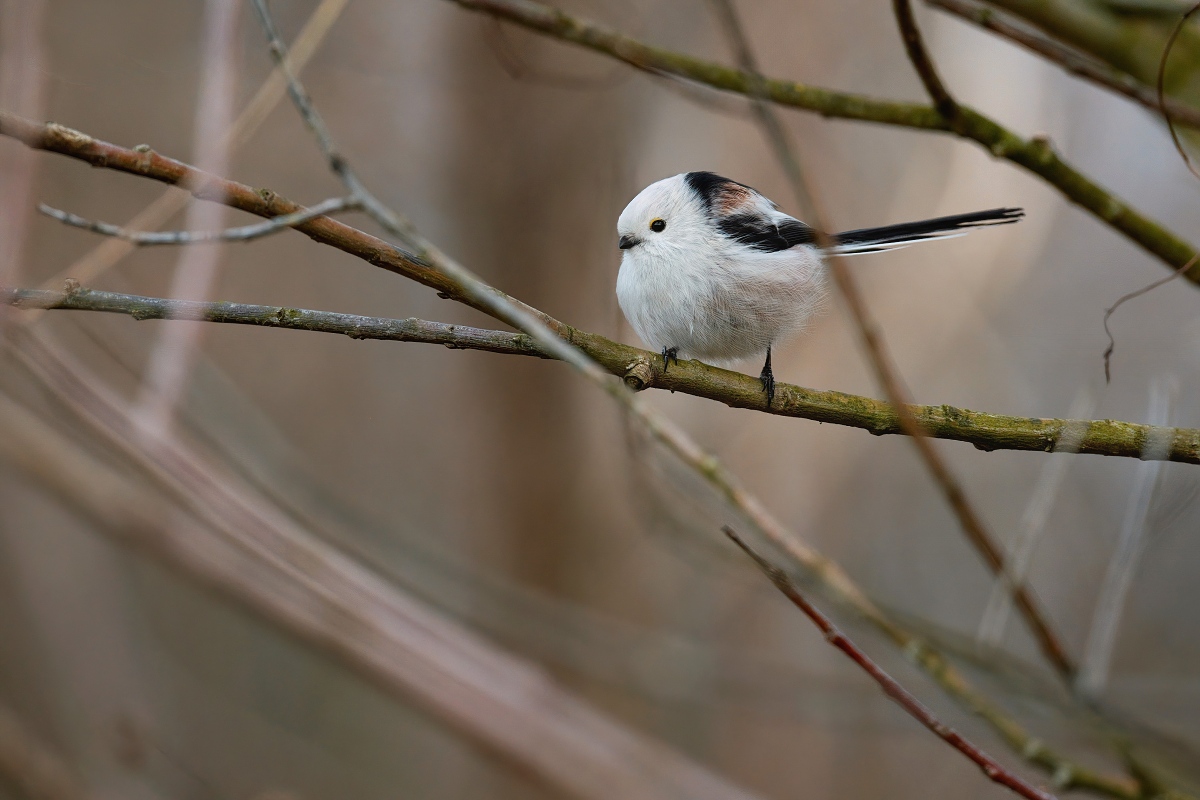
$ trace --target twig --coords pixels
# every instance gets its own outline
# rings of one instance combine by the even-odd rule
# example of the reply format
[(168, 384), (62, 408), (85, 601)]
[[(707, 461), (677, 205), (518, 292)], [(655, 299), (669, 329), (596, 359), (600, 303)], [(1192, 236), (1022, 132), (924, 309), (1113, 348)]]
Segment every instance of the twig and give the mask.
[[(935, 108), (911, 103), (889, 101), (810, 86), (791, 81), (767, 78), (765, 82), (766, 95), (776, 104), (812, 111), (826, 116), (886, 124), (931, 131), (951, 132), (980, 144), (994, 156), (1012, 162), (1041, 177), (1066, 197), (1170, 266), (1178, 268), (1195, 254), (1197, 249), (1107, 191), (1063, 160), (1044, 137), (1025, 139), (965, 105), (960, 105), (954, 130)], [(466, 9), (495, 16), (557, 39), (580, 45), (649, 72), (674, 74), (726, 91), (749, 95), (753, 80), (746, 72), (648, 45), (610, 29), (530, 0), (449, 0)], [(1187, 272), (1188, 281), (1200, 284), (1200, 268)]]
[(174, 245), (186, 245), (216, 242), (249, 241), (279, 232), (315, 218), (346, 210), (358, 208), (358, 201), (350, 197), (328, 199), (304, 210), (279, 216), (265, 222), (215, 231), (144, 231), (132, 230), (108, 223), (92, 220), (42, 204), (37, 207), (40, 212), (68, 225), (103, 235), (118, 238), (139, 246)]
[[(1168, 38), (1159, 62), (1156, 83), (1156, 98), (1158, 107), (1166, 122), (1174, 146), (1189, 171), (1199, 179), (1200, 174), (1180, 140), (1174, 124), (1172, 112), (1168, 109), (1164, 92), (1164, 85), (1166, 62), (1174, 44), (1187, 19), (1200, 8), (1200, 1), (1181, 16)], [(1185, 263), (1179, 266), (1171, 275), (1154, 281), (1139, 289), (1122, 296), (1110, 307), (1106, 309), (1103, 319), (1103, 326), (1109, 343), (1103, 355), (1106, 384), (1111, 382), (1111, 357), (1115, 349), (1115, 341), (1108, 324), (1110, 317), (1117, 308), (1127, 301), (1142, 295), (1187, 273), (1200, 257), (1199, 252)]]
[[(994, 574), (1007, 575), (1002, 553), (967, 497), (961, 484), (926, 436), (925, 432), (909, 411), (911, 400), (896, 366), (890, 356), (880, 328), (870, 313), (857, 282), (843, 259), (826, 259), (826, 265), (851, 313), (873, 371), (888, 400), (896, 410), (899, 425), (911, 439), (927, 469), (934, 479), (968, 539), (982, 555)], [(762, 95), (763, 81), (730, 0), (714, 0), (733, 41), (740, 69), (754, 77), (752, 89), (762, 125), (788, 175), (798, 199), (813, 209), (818, 244), (828, 248), (828, 221), (801, 170), (799, 160), (776, 115)], [(1070, 676), (1072, 668), (1064, 648), (1030, 590), (1019, 581), (1010, 580), (1015, 602), (1047, 658), (1059, 673)], [(894, 0), (896, 13), (908, 50), (931, 93), (939, 92), (938, 109), (949, 117), (957, 114), (957, 105), (942, 86), (913, 21), (907, 0)]]
[(1166, 106), (1164, 86), (1165, 80), (1166, 63), (1179, 34), (1188, 20), (1196, 11), (1200, 10), (1199, 1), (1181, 16), (1172, 30), (1167, 40), (1159, 62), (1156, 81), (1156, 97), (1159, 108), (1166, 122), (1173, 144), (1189, 171), (1199, 179), (1200, 173), (1194, 165), (1191, 158), (1182, 145), (1174, 125), (1173, 116)]
[(941, 116), (952, 123), (956, 120), (959, 110), (958, 104), (946, 89), (924, 44), (919, 28), (916, 23), (909, 0), (893, 0), (893, 10), (908, 57)]
[[(582, 349), (611, 374), (620, 375), (637, 388), (660, 388), (715, 400), (730, 406), (860, 428), (878, 436), (903, 433), (894, 409), (888, 403), (838, 392), (816, 390), (779, 383), (775, 402), (766, 410), (758, 380), (688, 359), (663, 374), (657, 359), (647, 352), (572, 327), (540, 312), (534, 312), (556, 333)], [(66, 155), (88, 163), (172, 184), (192, 186), (199, 197), (216, 197), (235, 208), (267, 218), (300, 210), (300, 206), (280, 196), (205, 174), (187, 165), (153, 152), (145, 153), (104, 142), (55, 123), (42, 124), (0, 111), (0, 132), (36, 148)], [(983, 450), (1051, 451), (1070, 424), (1087, 426), (1079, 446), (1079, 453), (1139, 458), (1145, 437), (1167, 435), (1153, 426), (1103, 420), (1073, 423), (1059, 419), (1004, 416), (950, 406), (910, 406), (910, 410), (924, 430), (934, 437), (968, 442)], [(416, 281), (460, 302), (490, 313), (455, 284), (423, 262), (413, 261), (388, 243), (329, 217), (320, 217), (295, 227), (307, 236), (385, 269)], [(1200, 464), (1200, 429), (1168, 429), (1173, 444), (1166, 460)]]
[(1200, 128), (1200, 108), (1166, 97), (1161, 105), (1154, 90), (1130, 74), (1115, 68), (1092, 56), (1047, 36), (1032, 28), (1010, 21), (994, 9), (974, 0), (924, 0), (929, 5), (934, 6), (1020, 45), (1063, 68), (1067, 72), (1130, 99), (1157, 115), (1163, 114), (1163, 107), (1169, 110), (1170, 117), (1191, 127)]
[(313, 134), (332, 171), (338, 176), (350, 192), (350, 196), (377, 222), (391, 233), (410, 243), (415, 233), (413, 226), (376, 198), (365, 186), (347, 161), (337, 149), (326, 125), (313, 104), (309, 95), (290, 66), (287, 48), (279, 34), (267, 5), (267, 0), (251, 0), (267, 38), (270, 52), (287, 84), (289, 94), (302, 119)]
[(350, 338), (436, 344), (452, 349), (477, 350), (512, 355), (522, 355), (551, 358), (526, 335), (416, 319), (393, 319), (275, 306), (156, 298), (77, 288), (67, 292), (23, 289), (11, 290), (0, 288), (0, 302), (26, 309), (51, 309), (84, 310), (122, 314), (141, 320), (187, 320), (339, 334)]
[(1121, 296), (1114, 304), (1105, 311), (1103, 318), (1103, 327), (1109, 343), (1103, 354), (1104, 367), (1106, 383), (1111, 383), (1110, 361), (1115, 349), (1115, 339), (1109, 327), (1109, 320), (1116, 309), (1126, 302), (1149, 292), (1185, 274), (1200, 257), (1200, 252), (1169, 275), (1154, 281), (1134, 291)]
[(723, 532), (748, 555), (777, 588), (813, 622), (831, 645), (840, 650), (873, 679), (887, 696), (928, 729), (977, 765), (988, 778), (1031, 800), (1050, 800), (1055, 796), (1033, 786), (1005, 768), (985, 752), (941, 721), (935, 715), (838, 629), (831, 620), (805, 598), (784, 570), (774, 565), (753, 549), (729, 526), (723, 526)]

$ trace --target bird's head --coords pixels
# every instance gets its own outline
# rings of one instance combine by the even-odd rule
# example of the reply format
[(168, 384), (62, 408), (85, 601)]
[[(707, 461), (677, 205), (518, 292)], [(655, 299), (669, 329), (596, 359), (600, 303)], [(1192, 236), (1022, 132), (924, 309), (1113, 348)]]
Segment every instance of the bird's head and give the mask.
[(646, 187), (628, 204), (619, 217), (617, 226), (618, 246), (624, 253), (624, 258), (662, 258), (691, 249), (705, 241), (711, 228), (704, 203), (687, 182), (685, 175), (677, 175), (656, 182)]
[(719, 229), (725, 219), (749, 212), (761, 213), (774, 207), (751, 188), (709, 172), (692, 172), (672, 176), (649, 185), (630, 202), (618, 219), (618, 244), (626, 259), (688, 257), (710, 251), (722, 239)]

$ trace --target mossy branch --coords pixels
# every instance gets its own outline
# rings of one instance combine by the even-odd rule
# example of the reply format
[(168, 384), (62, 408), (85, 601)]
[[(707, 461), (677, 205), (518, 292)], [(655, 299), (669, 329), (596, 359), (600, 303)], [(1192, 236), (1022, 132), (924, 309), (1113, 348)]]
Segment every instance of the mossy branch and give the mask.
[[(1054, 186), (1062, 195), (1121, 233), (1172, 268), (1181, 268), (1196, 252), (1189, 243), (1118, 198), (1062, 159), (1044, 136), (1025, 139), (967, 105), (958, 105), (959, 113), (949, 121), (929, 105), (890, 101), (767, 77), (760, 85), (746, 72), (640, 42), (621, 33), (530, 0), (451, 0), (464, 8), (511, 22), (540, 33), (588, 48), (653, 74), (667, 74), (695, 81), (717, 89), (750, 96), (757, 92), (777, 104), (814, 112), (824, 116), (951, 133), (980, 144), (994, 156), (1017, 164)], [(1187, 280), (1200, 285), (1200, 263), (1185, 272)]]
[[(341, 334), (354, 338), (424, 343), (505, 354), (554, 358), (527, 335), (416, 319), (393, 319), (265, 305), (174, 300), (69, 287), (66, 291), (0, 288), (0, 302), (25, 309), (87, 310), (123, 314), (139, 319), (183, 319)], [(1200, 429), (1173, 428), (1114, 421), (1028, 418), (978, 412), (947, 406), (909, 405), (915, 419), (935, 438), (968, 442), (983, 450), (1052, 450), (1200, 464)], [(635, 389), (658, 388), (716, 400), (732, 407), (766, 411), (760, 384), (754, 378), (694, 361), (682, 361), (665, 372), (656, 354), (571, 328), (568, 339), (610, 372)], [(821, 391), (780, 383), (769, 413), (864, 429), (876, 435), (904, 433), (891, 405), (875, 399), (832, 391)]]

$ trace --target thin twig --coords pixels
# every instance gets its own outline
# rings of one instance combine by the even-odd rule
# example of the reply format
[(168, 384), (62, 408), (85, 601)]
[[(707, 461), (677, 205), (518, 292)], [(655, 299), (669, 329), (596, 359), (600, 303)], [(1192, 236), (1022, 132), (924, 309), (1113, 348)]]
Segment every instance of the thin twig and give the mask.
[[(638, 388), (657, 388), (707, 398), (734, 407), (860, 428), (878, 436), (904, 433), (894, 408), (889, 403), (834, 391), (820, 391), (779, 383), (775, 402), (767, 410), (759, 382), (747, 376), (687, 359), (663, 373), (660, 359), (644, 351), (568, 325), (531, 308), (549, 328), (587, 353), (611, 374), (620, 375)], [(276, 194), (264, 194), (245, 184), (218, 178), (156, 153), (144, 153), (108, 143), (54, 123), (36, 123), (0, 110), (0, 135), (14, 137), (31, 147), (70, 156), (86, 163), (190, 188), (201, 198), (216, 197), (233, 207), (268, 219), (300, 210), (300, 206)], [(1168, 434), (1150, 426), (1106, 420), (1070, 423), (1061, 419), (1006, 416), (942, 405), (922, 406), (908, 407), (923, 429), (934, 437), (968, 442), (983, 450), (1051, 451), (1071, 424), (1087, 426), (1078, 453), (1140, 458), (1144, 437)], [(308, 237), (432, 288), (441, 294), (500, 318), (429, 264), (413, 260), (385, 241), (326, 216), (296, 226)], [(1167, 429), (1173, 442), (1167, 460), (1200, 464), (1200, 429)]]
[(938, 719), (936, 715), (903, 687), (837, 628), (832, 621), (806, 599), (784, 570), (774, 565), (748, 545), (730, 526), (723, 526), (723, 532), (749, 556), (780, 592), (802, 611), (819, 629), (830, 644), (841, 651), (873, 679), (888, 697), (924, 726), (976, 764), (989, 779), (1008, 788), (1029, 800), (1050, 800), (1055, 796), (1033, 786), (1004, 767), (984, 751)]
[(1182, 144), (1174, 125), (1173, 116), (1166, 106), (1164, 89), (1166, 64), (1175, 42), (1179, 34), (1188, 20), (1196, 11), (1200, 10), (1199, 1), (1181, 16), (1172, 30), (1167, 40), (1159, 63), (1156, 81), (1156, 95), (1159, 108), (1166, 122), (1174, 146), (1190, 172), (1199, 179), (1200, 174)]
[(319, 217), (346, 210), (359, 208), (358, 200), (351, 197), (329, 199), (300, 211), (275, 217), (265, 222), (215, 231), (146, 231), (132, 230), (108, 223), (92, 220), (42, 204), (37, 207), (40, 212), (68, 225), (103, 235), (118, 238), (140, 246), (173, 245), (186, 245), (217, 242), (248, 241), (270, 235)]
[(1200, 252), (1169, 275), (1154, 281), (1134, 291), (1121, 296), (1113, 305), (1106, 309), (1103, 319), (1103, 327), (1109, 343), (1103, 354), (1104, 368), (1106, 383), (1111, 383), (1110, 361), (1115, 349), (1115, 339), (1109, 327), (1109, 320), (1116, 309), (1126, 302), (1149, 292), (1185, 274), (1200, 258)]
[[(909, 411), (911, 399), (897, 368), (889, 353), (881, 329), (870, 313), (856, 280), (843, 259), (826, 259), (826, 265), (850, 311), (876, 378), (897, 413), (898, 422), (915, 446), (921, 459), (934, 479), (968, 539), (982, 555), (994, 574), (1007, 575), (1002, 553), (968, 498), (963, 487), (939, 453), (928, 440), (925, 432)], [(812, 209), (815, 218), (811, 220), (821, 249), (828, 248), (828, 218), (806, 180), (793, 147), (774, 111), (763, 95), (764, 82), (759, 73), (752, 51), (730, 0), (713, 0), (732, 39), (740, 69), (751, 77), (756, 110), (765, 132), (788, 176), (798, 200)], [(1057, 670), (1069, 677), (1072, 668), (1063, 647), (1029, 588), (1017, 581), (1011, 581), (1015, 602), (1046, 656)], [(957, 114), (958, 106), (941, 85), (931, 60), (926, 53), (906, 0), (895, 0), (896, 13), (909, 51), (931, 91), (941, 92), (938, 108), (946, 107), (948, 114)]]
[[(961, 103), (954, 130), (933, 107), (829, 90), (782, 79), (766, 78), (766, 93), (773, 103), (815, 112), (824, 116), (880, 123), (930, 131), (950, 132), (979, 144), (995, 157), (1005, 159), (1041, 177), (1067, 198), (1174, 269), (1193, 257), (1197, 249), (1106, 190), (1062, 159), (1044, 136), (1025, 139)], [(529, 0), (449, 0), (466, 9), (502, 18), (537, 32), (596, 51), (647, 72), (673, 74), (726, 91), (749, 95), (753, 80), (746, 72), (646, 44), (611, 29)], [(1188, 281), (1200, 284), (1200, 268), (1187, 272)]]
[(392, 319), (287, 307), (213, 301), (194, 301), (140, 296), (73, 287), (67, 292), (35, 289), (0, 289), (0, 304), (8, 304), (24, 309), (86, 310), (127, 315), (137, 320), (186, 320), (338, 334), (351, 338), (435, 344), (452, 349), (477, 350), (510, 355), (522, 355), (551, 358), (525, 334), (484, 329), (412, 318)]
[(940, 115), (952, 124), (957, 119), (959, 110), (958, 104), (946, 89), (924, 44), (919, 28), (916, 23), (909, 0), (893, 0), (893, 9), (908, 57)]
[(934, 6), (1020, 45), (1062, 68), (1069, 73), (1130, 99), (1157, 115), (1162, 114), (1163, 107), (1169, 109), (1170, 118), (1194, 128), (1200, 128), (1200, 108), (1167, 97), (1162, 104), (1157, 99), (1155, 90), (1128, 73), (1115, 68), (1086, 53), (1043, 34), (1031, 27), (1006, 19), (1006, 15), (976, 0), (924, 0), (929, 5)]
[(323, 119), (316, 110), (310, 96), (290, 66), (287, 48), (279, 34), (267, 4), (267, 0), (251, 0), (268, 41), (268, 46), (277, 66), (287, 83), (288, 92), (303, 120), (314, 136), (331, 169), (344, 183), (351, 195), (372, 218), (390, 232), (407, 242), (415, 232), (412, 225), (381, 202), (367, 189), (348, 162), (337, 149)]
[[(1200, 178), (1200, 174), (1180, 140), (1174, 124), (1173, 112), (1168, 109), (1164, 89), (1166, 64), (1174, 43), (1188, 18), (1200, 8), (1199, 1), (1181, 16), (1168, 38), (1159, 62), (1156, 83), (1156, 99), (1159, 110), (1165, 120), (1174, 146), (1187, 168), (1195, 177)], [(1187, 273), (1200, 257), (1199, 252), (1168, 276), (1154, 281), (1139, 289), (1122, 296), (1110, 307), (1106, 309), (1103, 319), (1103, 326), (1109, 343), (1103, 355), (1106, 384), (1111, 382), (1111, 357), (1115, 349), (1115, 341), (1108, 324), (1110, 317), (1117, 308), (1127, 301), (1147, 293)]]

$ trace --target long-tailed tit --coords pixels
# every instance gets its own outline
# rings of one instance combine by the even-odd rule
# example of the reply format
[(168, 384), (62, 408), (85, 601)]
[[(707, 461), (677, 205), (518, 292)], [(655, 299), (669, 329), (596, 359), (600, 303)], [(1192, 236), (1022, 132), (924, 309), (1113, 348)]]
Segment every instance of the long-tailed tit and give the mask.
[(959, 236), (976, 227), (1016, 222), (1024, 215), (1021, 209), (1003, 208), (830, 235), (831, 247), (822, 253), (812, 227), (778, 210), (777, 206), (754, 189), (709, 172), (691, 172), (664, 179), (648, 186), (629, 203), (618, 219), (619, 248), (624, 251), (616, 288), (619, 306), (640, 338), (662, 354), (664, 370), (682, 355), (722, 364), (765, 353), (766, 358), (760, 377), (769, 407), (773, 400), (775, 383), (771, 367), (771, 346), (800, 331), (821, 308), (826, 294), (823, 257), (884, 251), (923, 241)]

